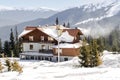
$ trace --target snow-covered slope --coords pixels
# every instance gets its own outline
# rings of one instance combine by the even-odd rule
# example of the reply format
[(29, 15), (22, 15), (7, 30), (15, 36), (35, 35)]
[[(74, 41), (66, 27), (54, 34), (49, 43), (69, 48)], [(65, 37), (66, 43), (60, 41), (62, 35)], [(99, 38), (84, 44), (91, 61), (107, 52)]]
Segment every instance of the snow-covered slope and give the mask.
[[(120, 71), (120, 54), (110, 54), (113, 52), (104, 51), (103, 54), (104, 54), (102, 58), (103, 60), (103, 64), (101, 66), (93, 68), (82, 68), (76, 67), (79, 65), (78, 58), (76, 57), (69, 61), (57, 63), (46, 61), (26, 61), (22, 60), (22, 61), (18, 59), (18, 60), (22, 67), (23, 65), (23, 73), (19, 74), (17, 73), (19, 72), (6, 72), (0, 73), (0, 80), (74, 80), (72, 79), (77, 80), (120, 80), (120, 75), (119, 77)], [(0, 59), (0, 61), (4, 62), (4, 59)]]
[[(112, 4), (105, 6), (104, 7), (102, 6), (102, 7), (99, 7), (99, 5), (98, 5), (98, 8), (93, 5), (93, 7), (90, 6), (90, 7), (87, 7), (86, 6), (84, 8), (85, 11), (88, 11), (89, 10), (91, 12), (91, 11), (94, 11), (102, 8), (105, 12), (104, 15), (101, 15), (100, 17), (90, 18), (89, 19), (77, 23), (75, 25), (84, 24), (90, 22), (90, 21), (99, 21), (105, 18), (111, 17), (117, 15), (120, 12), (120, 2), (117, 2), (117, 3), (112, 3)], [(90, 9), (93, 8), (93, 10)], [(94, 7), (94, 8), (93, 7)]]
[[(31, 21), (26, 22), (18, 24), (16, 24), (19, 28), (19, 33), (23, 30), (25, 26), (34, 25), (32, 26), (36, 25), (34, 26), (43, 25), (53, 25), (55, 22), (56, 17), (60, 18), (59, 19), (59, 23), (62, 24), (65, 22), (67, 24), (69, 22), (70, 22), (70, 26), (73, 28), (78, 27), (83, 30), (86, 31), (85, 34), (86, 35), (91, 35), (96, 37), (96, 35), (98, 36), (103, 35), (101, 36), (108, 35), (114, 28), (118, 28), (120, 25), (120, 0), (109, 0), (107, 1), (103, 0), (106, 2), (95, 4), (88, 4), (78, 7), (71, 8), (57, 13), (58, 14), (53, 14), (55, 15), (48, 17), (50, 18), (42, 19), (38, 19)], [(15, 26), (8, 26), (6, 27), (0, 28), (0, 32), (2, 33), (10, 31), (10, 28)], [(9, 36), (5, 34), (0, 35), (0, 37), (3, 38), (5, 36)], [(7, 34), (9, 34), (8, 32)]]
[[(118, 2), (115, 2), (103, 7), (100, 7), (100, 8), (93, 11), (91, 12), (96, 12), (96, 11), (100, 13), (98, 14), (105, 13), (99, 16), (89, 18), (85, 19), (82, 21), (75, 23), (75, 26), (79, 26), (80, 28), (85, 29), (87, 28), (87, 32), (88, 30), (87, 34), (85, 32), (85, 35), (87, 35), (92, 34), (90, 35), (94, 36), (98, 35), (96, 36), (103, 35), (108, 35), (113, 29), (118, 28), (119, 25), (120, 27), (120, 25), (119, 21), (120, 23), (119, 17), (120, 19), (120, 1), (116, 1)], [(102, 12), (99, 10), (103, 10)], [(97, 35), (94, 35), (95, 34)]]

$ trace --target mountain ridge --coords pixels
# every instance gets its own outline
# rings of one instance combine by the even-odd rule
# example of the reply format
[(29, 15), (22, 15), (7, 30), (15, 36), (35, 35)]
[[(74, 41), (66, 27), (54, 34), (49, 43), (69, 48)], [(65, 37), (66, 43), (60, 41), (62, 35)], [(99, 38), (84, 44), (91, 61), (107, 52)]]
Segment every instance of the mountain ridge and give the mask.
[[(57, 13), (49, 17), (44, 19), (40, 19), (40, 18), (36, 20), (34, 20), (19, 24), (16, 24), (17, 27), (18, 25), (19, 33), (25, 28), (25, 26), (31, 25), (35, 26), (42, 25), (40, 26), (45, 25), (51, 25), (55, 24), (55, 20), (57, 16), (59, 19), (59, 24), (63, 24), (64, 22), (67, 23), (69, 22), (71, 26), (71, 28), (73, 28), (77, 27), (83, 30), (83, 34), (84, 33), (84, 29), (88, 30), (90, 32), (85, 33), (85, 35), (89, 35), (96, 36), (94, 35), (101, 36), (108, 35), (112, 30), (120, 26), (120, 18), (119, 20), (120, 16), (120, 2), (118, 1), (115, 2), (105, 6), (100, 7), (98, 6), (99, 8), (94, 9), (94, 6), (97, 6), (95, 5), (93, 5), (88, 8), (87, 8), (84, 6), (71, 8)], [(84, 21), (84, 23), (80, 24), (76, 24), (80, 22), (81, 22)], [(85, 20), (89, 20), (87, 21), (85, 22)], [(2, 29), (1, 27), (0, 32)]]

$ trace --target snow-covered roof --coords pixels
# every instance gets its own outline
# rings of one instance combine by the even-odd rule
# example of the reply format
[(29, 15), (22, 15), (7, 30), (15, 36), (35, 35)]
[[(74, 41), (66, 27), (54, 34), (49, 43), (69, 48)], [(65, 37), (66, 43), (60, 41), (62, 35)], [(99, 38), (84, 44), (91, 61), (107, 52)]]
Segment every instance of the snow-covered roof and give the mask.
[[(57, 40), (58, 40), (58, 36), (60, 41), (71, 42), (74, 40), (74, 37), (69, 34), (68, 31), (62, 32), (60, 36), (58, 35), (58, 31), (54, 28), (49, 27), (45, 27), (43, 28), (39, 28), (41, 31), (47, 34)], [(63, 28), (63, 27), (62, 26), (62, 28)], [(67, 37), (66, 38), (66, 36), (67, 36)]]
[(60, 41), (72, 42), (74, 39), (74, 37), (69, 34), (68, 31), (64, 31), (66, 32), (63, 32), (59, 38), (60, 38)]
[(19, 38), (28, 33), (34, 30), (25, 30), (18, 36)]
[[(36, 29), (37, 29), (45, 33), (55, 39), (58, 40), (58, 36), (60, 41), (71, 42), (74, 40), (74, 35), (72, 35), (70, 34), (72, 30), (74, 30), (73, 34), (75, 31), (74, 29), (67, 28), (61, 25), (57, 26), (58, 25), (54, 26), (49, 26), (45, 27), (47, 26), (41, 27), (36, 27)], [(30, 28), (29, 26), (27, 30), (27, 28), (18, 36), (21, 37), (34, 30), (35, 30), (35, 28), (35, 27)], [(61, 30), (63, 30), (60, 36), (59, 36), (58, 32), (58, 28)]]
[(81, 42), (70, 44), (72, 43), (62, 43), (58, 45), (60, 46), (57, 45), (52, 47), (55, 48), (59, 48), (57, 47), (62, 48), (78, 48), (82, 46), (82, 41), (79, 41)]
[(57, 30), (55, 28), (45, 27), (40, 28), (42, 27), (38, 28), (40, 30), (50, 36), (54, 38), (55, 39), (58, 37), (57, 32)]

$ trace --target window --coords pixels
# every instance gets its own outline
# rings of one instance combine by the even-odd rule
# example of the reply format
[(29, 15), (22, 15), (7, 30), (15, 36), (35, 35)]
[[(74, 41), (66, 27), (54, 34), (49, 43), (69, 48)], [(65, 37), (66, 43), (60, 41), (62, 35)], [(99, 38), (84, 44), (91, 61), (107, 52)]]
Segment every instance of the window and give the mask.
[[(62, 53), (62, 49), (59, 49), (59, 53)], [(56, 49), (55, 52), (58, 53), (58, 49)]]
[(50, 56), (49, 60), (52, 61), (52, 58)]
[(52, 37), (48, 37), (48, 41), (53, 41), (53, 38)]
[(29, 41), (33, 41), (33, 36), (29, 36)]
[(51, 45), (48, 45), (48, 50), (52, 50), (52, 49)]
[(62, 49), (59, 49), (59, 52), (62, 53)]
[(41, 45), (42, 50), (45, 50), (45, 45)]
[(58, 53), (58, 49), (55, 49), (55, 53), (57, 54)]
[(30, 45), (30, 50), (33, 50), (33, 45)]
[(41, 36), (41, 41), (44, 41), (44, 36)]
[(58, 57), (56, 57), (56, 61), (58, 61)]
[(64, 61), (68, 61), (68, 58), (64, 58)]

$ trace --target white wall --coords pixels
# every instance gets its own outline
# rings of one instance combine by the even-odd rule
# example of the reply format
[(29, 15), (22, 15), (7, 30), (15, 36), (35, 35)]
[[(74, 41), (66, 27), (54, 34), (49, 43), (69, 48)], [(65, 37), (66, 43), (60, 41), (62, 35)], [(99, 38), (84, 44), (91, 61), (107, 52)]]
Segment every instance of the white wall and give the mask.
[[(39, 51), (39, 47), (40, 49), (39, 44), (39, 43), (23, 43), (23, 51)], [(30, 50), (30, 45), (33, 45), (33, 50)]]
[[(47, 43), (23, 43), (23, 51), (37, 51), (37, 52), (41, 49), (43, 48), (40, 46), (45, 45), (45, 49), (48, 50), (48, 46), (53, 46), (53, 44), (49, 43), (51, 44)], [(30, 45), (33, 45), (33, 50), (30, 50)]]

